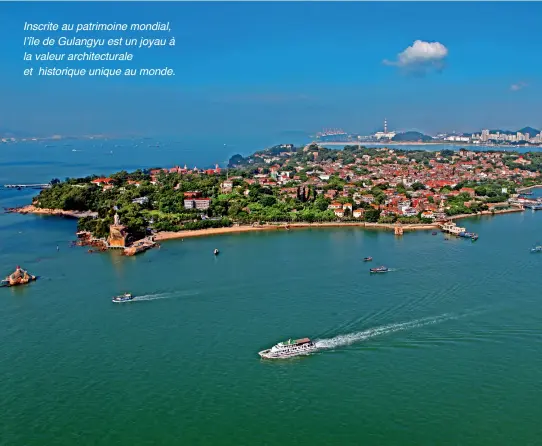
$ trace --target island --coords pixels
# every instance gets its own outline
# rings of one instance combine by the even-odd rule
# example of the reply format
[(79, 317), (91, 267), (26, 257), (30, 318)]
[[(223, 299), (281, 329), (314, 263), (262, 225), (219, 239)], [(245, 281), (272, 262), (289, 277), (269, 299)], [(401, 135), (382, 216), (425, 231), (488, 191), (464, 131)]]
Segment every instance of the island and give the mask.
[(78, 217), (78, 232), (84, 243), (107, 249), (122, 248), (129, 256), (153, 246), (160, 240), (234, 232), (284, 229), (319, 226), (358, 226), (390, 229), (401, 235), (403, 230), (434, 229), (446, 222), (467, 216), (519, 211), (524, 209), (519, 191), (542, 184), (542, 154), (495, 151), (451, 150), (431, 151), (365, 147), (357, 145), (346, 146), (341, 150), (326, 149), (313, 142), (299, 148), (289, 144), (282, 144), (256, 152), (249, 156), (233, 155), (225, 168), (161, 167), (131, 172), (121, 171), (108, 176), (91, 176), (83, 178), (68, 178), (64, 181), (54, 180), (34, 198), (32, 205), (9, 211)]

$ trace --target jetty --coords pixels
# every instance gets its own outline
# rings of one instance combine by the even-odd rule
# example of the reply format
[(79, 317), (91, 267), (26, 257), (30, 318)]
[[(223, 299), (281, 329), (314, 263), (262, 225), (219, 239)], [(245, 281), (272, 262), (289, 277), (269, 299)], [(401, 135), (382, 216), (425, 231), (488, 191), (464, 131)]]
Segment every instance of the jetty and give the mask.
[(522, 198), (521, 195), (516, 198), (512, 199), (509, 200), (509, 204), (512, 205), (516, 206), (520, 206), (527, 209), (538, 210), (542, 210), (542, 202), (540, 199), (536, 199)]
[(457, 226), (453, 221), (444, 222), (441, 226), (442, 231), (456, 236), (465, 238), (469, 238), (474, 241), (478, 239), (478, 234), (469, 232), (465, 229), (467, 228)]
[(124, 255), (128, 256), (132, 256), (157, 246), (157, 243), (149, 237), (144, 238), (133, 243), (127, 247), (123, 250)]

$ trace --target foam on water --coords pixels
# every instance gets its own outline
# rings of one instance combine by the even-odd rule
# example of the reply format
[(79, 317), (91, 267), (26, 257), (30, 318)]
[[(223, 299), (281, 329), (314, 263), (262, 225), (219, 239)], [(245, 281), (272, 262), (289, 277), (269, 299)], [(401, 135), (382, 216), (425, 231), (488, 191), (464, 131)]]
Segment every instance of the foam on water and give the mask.
[(161, 293), (157, 294), (150, 294), (138, 296), (137, 296), (131, 301), (146, 301), (162, 299), (173, 297), (174, 296), (170, 293)]
[(456, 319), (460, 316), (449, 314), (441, 314), (443, 315), (418, 319), (401, 323), (390, 324), (372, 328), (362, 331), (341, 335), (326, 339), (319, 339), (315, 341), (315, 345), (321, 349), (331, 349), (363, 341), (370, 338), (396, 332), (439, 323), (449, 320)]
[(187, 292), (175, 293), (160, 293), (137, 296), (131, 302), (144, 301), (150, 301), (155, 300), (172, 298), (174, 297), (191, 296), (199, 294), (199, 292), (195, 291), (192, 292), (188, 291)]

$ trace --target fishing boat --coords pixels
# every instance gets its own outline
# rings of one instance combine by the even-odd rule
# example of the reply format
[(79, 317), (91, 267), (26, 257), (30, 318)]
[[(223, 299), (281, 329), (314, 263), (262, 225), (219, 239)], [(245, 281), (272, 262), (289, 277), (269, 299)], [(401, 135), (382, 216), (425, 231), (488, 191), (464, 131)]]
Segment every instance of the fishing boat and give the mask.
[(117, 303), (125, 302), (133, 300), (136, 297), (129, 293), (123, 293), (125, 294), (113, 297), (112, 302)]
[(263, 350), (258, 353), (261, 358), (266, 359), (281, 359), (290, 358), (295, 356), (306, 355), (318, 350), (318, 347), (308, 338), (294, 340), (290, 339), (287, 341), (279, 343), (269, 349)]
[(219, 253), (219, 250), (217, 249), (214, 250), (214, 254), (216, 257)]
[(388, 268), (384, 266), (379, 266), (381, 267), (372, 268), (370, 269), (370, 273), (385, 273), (389, 271), (389, 268)]
[(372, 261), (374, 259), (371, 257), (365, 257), (363, 260), (366, 262)]

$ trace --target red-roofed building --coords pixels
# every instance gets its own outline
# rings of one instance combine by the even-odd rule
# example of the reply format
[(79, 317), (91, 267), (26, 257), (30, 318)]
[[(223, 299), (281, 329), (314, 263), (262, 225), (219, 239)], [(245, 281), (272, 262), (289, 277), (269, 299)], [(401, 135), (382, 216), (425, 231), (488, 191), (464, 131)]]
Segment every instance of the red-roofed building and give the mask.
[(187, 191), (189, 192), (184, 192), (184, 198), (187, 199), (192, 199), (200, 197), (202, 193), (199, 191)]
[(98, 178), (91, 181), (94, 185), (95, 184), (99, 186), (110, 185), (115, 181), (110, 178)]

